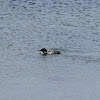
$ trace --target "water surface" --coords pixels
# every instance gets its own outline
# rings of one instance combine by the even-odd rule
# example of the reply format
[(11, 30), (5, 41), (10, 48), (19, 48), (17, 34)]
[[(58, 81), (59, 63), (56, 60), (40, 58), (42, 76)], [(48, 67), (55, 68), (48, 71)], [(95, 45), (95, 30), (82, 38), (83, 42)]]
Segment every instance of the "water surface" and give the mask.
[[(100, 1), (98, 0), (39, 0), (1, 0), (0, 3), (0, 100), (59, 100), (99, 100), (100, 96), (100, 37)], [(44, 56), (40, 55), (38, 50), (44, 48), (58, 50), (62, 53), (59, 55), (52, 55)]]

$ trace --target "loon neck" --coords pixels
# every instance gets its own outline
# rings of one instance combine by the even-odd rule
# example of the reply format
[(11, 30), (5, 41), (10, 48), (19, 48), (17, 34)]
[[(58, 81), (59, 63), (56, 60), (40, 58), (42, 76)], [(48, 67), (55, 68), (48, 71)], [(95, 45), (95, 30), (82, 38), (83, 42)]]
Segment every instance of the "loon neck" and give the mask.
[(47, 52), (42, 52), (43, 55), (47, 55)]

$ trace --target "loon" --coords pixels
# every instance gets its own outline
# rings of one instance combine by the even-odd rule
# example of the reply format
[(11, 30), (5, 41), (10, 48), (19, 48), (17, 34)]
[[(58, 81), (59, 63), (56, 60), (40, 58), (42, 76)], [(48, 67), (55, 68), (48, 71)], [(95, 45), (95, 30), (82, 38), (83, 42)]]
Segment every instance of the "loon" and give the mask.
[(60, 54), (60, 52), (58, 51), (52, 50), (48, 50), (48, 51), (44, 48), (40, 49), (42, 50), (38, 50), (41, 51), (42, 56), (43, 55), (47, 55), (48, 53), (48, 55), (55, 54)]

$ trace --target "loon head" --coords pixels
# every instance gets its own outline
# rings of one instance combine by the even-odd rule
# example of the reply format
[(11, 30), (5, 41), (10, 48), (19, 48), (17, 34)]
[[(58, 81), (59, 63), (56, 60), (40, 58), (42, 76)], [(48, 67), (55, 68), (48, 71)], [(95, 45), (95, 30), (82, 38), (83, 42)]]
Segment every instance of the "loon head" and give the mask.
[(44, 48), (40, 49), (42, 50), (38, 50), (42, 52), (42, 54), (47, 54), (47, 50)]

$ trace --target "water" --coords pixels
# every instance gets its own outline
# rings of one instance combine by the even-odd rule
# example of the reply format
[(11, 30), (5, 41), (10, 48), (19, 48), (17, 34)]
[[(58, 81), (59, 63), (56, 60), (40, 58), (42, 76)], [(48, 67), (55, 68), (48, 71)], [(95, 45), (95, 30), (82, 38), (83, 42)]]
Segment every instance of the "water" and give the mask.
[[(0, 100), (59, 100), (99, 100), (100, 96), (100, 37), (100, 0), (0, 0)], [(42, 56), (38, 50), (44, 47), (48, 49), (53, 49), (58, 50), (62, 53), (59, 55), (54, 55)]]

